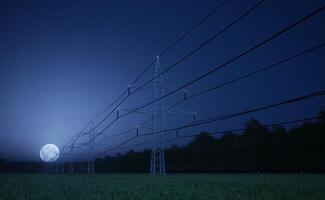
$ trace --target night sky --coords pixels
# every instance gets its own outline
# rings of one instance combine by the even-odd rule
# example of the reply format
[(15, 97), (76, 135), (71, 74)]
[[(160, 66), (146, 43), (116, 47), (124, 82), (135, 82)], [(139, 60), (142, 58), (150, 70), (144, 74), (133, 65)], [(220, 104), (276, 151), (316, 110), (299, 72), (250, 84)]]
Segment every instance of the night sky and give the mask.
[[(144, 68), (161, 51), (222, 2), (218, 0), (191, 1), (179, 0), (115, 0), (70, 0), (1, 0), (0, 6), (0, 158), (12, 160), (39, 160), (39, 150), (44, 144), (52, 143), (62, 147), (87, 124), (90, 119), (118, 97)], [(324, 47), (249, 78), (190, 100), (180, 105), (178, 109), (198, 112), (198, 119), (227, 114), (292, 98), (325, 89), (325, 49)], [(276, 1), (268, 0), (246, 17), (199, 51), (169, 71), (164, 76), (166, 91), (178, 87), (244, 51), (278, 31), (324, 5), (324, 0), (290, 0)], [(325, 10), (233, 63), (187, 88), (189, 94), (217, 85), (313, 47), (325, 42)], [(172, 49), (160, 58), (161, 65), (164, 69), (189, 52), (227, 25), (258, 2), (253, 0), (242, 1), (229, 0), (225, 5)], [(253, 117), (265, 124), (315, 116), (325, 101), (324, 96), (268, 110), (182, 131), (181, 134), (192, 134), (202, 130), (224, 130), (243, 127), (246, 120)], [(108, 134), (115, 134), (135, 126), (151, 116), (135, 114), (120, 120), (105, 132)], [(142, 91), (129, 98), (120, 108), (134, 108), (152, 100), (151, 89)], [(190, 123), (192, 116), (171, 116), (166, 118), (165, 129)], [(105, 142), (102, 150), (120, 143), (130, 136), (125, 135)], [(179, 93), (165, 99), (165, 108), (177, 101), (183, 95)], [(152, 67), (136, 84), (140, 85), (153, 76), (154, 71)], [(108, 124), (115, 117), (114, 113), (101, 128)], [(188, 141), (181, 140), (177, 144), (184, 144)], [(150, 148), (150, 144), (137, 149)], [(149, 131), (141, 128), (141, 134)]]

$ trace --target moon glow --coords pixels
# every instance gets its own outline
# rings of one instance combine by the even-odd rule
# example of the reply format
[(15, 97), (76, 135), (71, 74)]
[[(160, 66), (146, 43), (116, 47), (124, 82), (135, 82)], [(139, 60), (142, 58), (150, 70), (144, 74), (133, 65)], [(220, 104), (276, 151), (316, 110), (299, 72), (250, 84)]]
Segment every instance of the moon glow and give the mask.
[(56, 145), (52, 144), (47, 144), (43, 146), (40, 151), (40, 158), (43, 160), (41, 161), (47, 162), (51, 162), (49, 163), (56, 161), (59, 157), (60, 151), (58, 147)]

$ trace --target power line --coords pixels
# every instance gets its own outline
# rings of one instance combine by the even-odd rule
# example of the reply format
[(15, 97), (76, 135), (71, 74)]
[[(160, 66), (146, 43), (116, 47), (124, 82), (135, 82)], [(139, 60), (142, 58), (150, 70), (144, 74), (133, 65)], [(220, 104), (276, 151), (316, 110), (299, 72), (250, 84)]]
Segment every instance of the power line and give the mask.
[(193, 98), (200, 96), (204, 94), (226, 86), (237, 82), (250, 77), (254, 75), (258, 74), (275, 67), (292, 60), (298, 57), (302, 56), (325, 46), (325, 43), (321, 43), (321, 44), (315, 46), (311, 48), (300, 52), (296, 54), (285, 58), (272, 64), (266, 66), (249, 73), (243, 75), (234, 79), (230, 80), (202, 91), (196, 93), (190, 96), (186, 96), (186, 98), (184, 98), (172, 105), (167, 109), (163, 112), (167, 112), (172, 109), (184, 102)]
[[(192, 55), (199, 50), (204, 47), (213, 40), (225, 32), (232, 26), (245, 17), (249, 14), (265, 1), (266, 0), (262, 0), (259, 2), (239, 17), (227, 26), (222, 30), (217, 33), (201, 44), (189, 53), (184, 56), (178, 60), (177, 61), (177, 62), (170, 66), (165, 70), (160, 73), (153, 78), (143, 84), (131, 92), (129, 90), (129, 94), (103, 119), (94, 127), (94, 129), (101, 125), (112, 113), (118, 109), (121, 104), (131, 95), (135, 93), (160, 76), (176, 66), (177, 65)], [(113, 124), (118, 119), (114, 119), (113, 122), (108, 125), (101, 131), (100, 130), (100, 134)], [(160, 99), (163, 98), (167, 95), (165, 95), (160, 98), (156, 99), (162, 100)], [(174, 93), (180, 89), (175, 90), (171, 92)], [(149, 105), (155, 102), (156, 101), (154, 101), (147, 105)], [(130, 112), (135, 112), (136, 110), (132, 111)], [(95, 140), (96, 138), (98, 136), (95, 136)], [(146, 104), (144, 107), (147, 106)]]
[[(161, 57), (162, 56), (174, 47), (178, 43), (183, 40), (183, 39), (189, 35), (202, 24), (210, 17), (217, 12), (220, 8), (226, 4), (229, 0), (226, 0), (217, 6), (205, 16), (200, 20), (173, 42), (166, 48), (161, 51), (161, 52), (157, 55)], [(92, 118), (93, 119), (97, 118), (108, 110), (122, 98), (125, 94), (130, 92), (130, 87), (129, 87), (121, 93), (121, 95), (117, 98), (108, 106)], [(155, 61), (155, 59), (153, 59), (145, 68), (134, 80), (131, 84), (130, 86), (134, 85), (144, 74), (152, 65)], [(99, 121), (99, 125), (104, 122), (107, 118), (106, 116), (100, 123)], [(120, 104), (112, 111), (114, 111), (117, 109)], [(124, 102), (126, 98), (121, 101)], [(97, 124), (94, 129), (98, 127)], [(108, 114), (111, 115), (112, 112)], [(87, 124), (86, 128), (88, 126)]]
[[(229, 0), (225, 0), (208, 13), (207, 15), (202, 18), (189, 29), (180, 36), (166, 48), (161, 51), (158, 55), (160, 57), (161, 57), (175, 46), (181, 41), (189, 35), (202, 24), (210, 17), (217, 12), (220, 8), (226, 4)], [(108, 106), (92, 118), (94, 119), (106, 112), (109, 109), (118, 101), (128, 92), (128, 89), (127, 89), (123, 91), (120, 96), (116, 99)], [(132, 85), (134, 85), (145, 73), (152, 65), (155, 61), (155, 59), (153, 59), (145, 68), (134, 80), (131, 84)], [(88, 123), (85, 128), (80, 132), (82, 132), (88, 127), (89, 123)]]
[[(204, 47), (219, 36), (225, 32), (231, 27), (239, 21), (245, 17), (251, 12), (258, 7), (261, 3), (265, 1), (266, 0), (263, 0), (243, 14), (230, 24), (216, 34), (215, 34), (207, 40), (201, 44), (193, 50), (181, 58), (176, 61), (176, 62), (160, 73), (151, 79), (135, 89), (134, 91), (130, 91), (129, 88), (125, 91), (129, 91), (129, 94), (109, 113), (102, 121), (98, 123), (95, 127), (96, 128), (101, 124), (126, 100), (130, 95), (135, 93), (143, 88), (157, 78), (185, 60)], [(149, 68), (156, 61), (154, 60), (146, 67)], [(228, 1), (224, 1), (221, 5), (222, 6)], [(193, 30), (198, 26), (199, 25), (197, 25)], [(133, 85), (133, 84), (134, 83), (130, 84)], [(219, 8), (221, 7), (216, 7)], [(213, 14), (209, 15), (210, 16)], [(204, 21), (207, 19), (203, 20)], [(136, 80), (138, 79), (137, 77)]]
[(199, 26), (206, 21), (209, 17), (215, 13), (224, 5), (229, 1), (227, 0), (226, 0), (221, 3), (221, 4), (216, 7), (204, 17), (198, 22), (187, 31), (184, 33), (176, 40), (169, 46), (164, 50), (159, 53), (159, 55), (160, 57), (170, 50), (172, 48), (179, 42), (184, 39), (184, 38), (190, 34)]
[(173, 64), (168, 67), (160, 73), (151, 79), (147, 81), (139, 87), (135, 89), (135, 90), (131, 92), (134, 93), (138, 91), (147, 85), (160, 76), (164, 74), (179, 64), (184, 61), (188, 58), (211, 42), (219, 36), (225, 32), (235, 24), (244, 18), (248, 15), (264, 2), (266, 0), (261, 0), (261, 1), (247, 11), (231, 23), (223, 29), (214, 35), (194, 49), (190, 52), (186, 54), (186, 55), (179, 59)]
[(128, 145), (128, 147), (132, 146), (130, 147), (139, 146), (140, 146), (151, 142), (155, 140), (155, 138), (153, 138), (142, 142), (130, 145)]
[[(324, 43), (321, 44), (316, 46), (312, 48), (301, 52), (293, 56), (291, 56), (273, 64), (267, 66), (263, 68), (257, 70), (253, 72), (247, 74), (240, 77), (224, 83), (206, 90), (202, 91), (190, 96), (185, 99), (183, 99), (175, 104), (174, 104), (164, 111), (164, 113), (167, 112), (181, 103), (185, 101), (203, 94), (222, 87), (227, 85), (238, 81), (248, 77), (252, 75), (256, 74), (270, 68), (288, 61), (297, 57), (303, 55), (312, 51), (316, 49), (320, 48), (324, 46)], [(117, 134), (110, 136), (110, 138), (111, 138), (126, 134), (136, 130), (138, 128), (133, 128), (128, 130), (127, 130)], [(150, 119), (146, 121), (141, 124), (147, 123), (147, 122), (153, 120), (151, 119)], [(192, 123), (189, 124), (193, 124), (193, 121)], [(96, 143), (99, 144), (100, 142)]]
[[(202, 79), (220, 69), (224, 67), (243, 56), (251, 52), (275, 38), (294, 27), (310, 18), (318, 13), (324, 9), (324, 6), (323, 6), (296, 22), (276, 33), (262, 42), (261, 42), (255, 46), (247, 50), (235, 57), (229, 60), (225, 63), (215, 68), (195, 79), (190, 82), (189, 82), (165, 95), (134, 110), (129, 113), (134, 112), (155, 102), (167, 97), (168, 96), (180, 90), (185, 88), (190, 85)], [(160, 74), (160, 75), (164, 73), (164, 71)], [(152, 79), (148, 81), (155, 80), (153, 79)], [(137, 89), (141, 88), (141, 86), (138, 88)], [(173, 64), (171, 67), (174, 66)]]
[[(307, 118), (299, 119), (289, 121), (274, 123), (265, 125), (258, 127), (259, 128), (262, 127), (262, 128), (266, 128), (270, 127), (286, 125), (290, 124), (303, 122), (310, 121), (318, 119), (320, 119), (320, 117), (316, 116)], [(224, 131), (220, 131), (208, 132), (209, 135), (213, 135), (226, 133), (233, 132), (238, 132), (248, 130), (253, 130), (258, 128), (256, 128), (243, 128), (239, 129), (232, 129)], [(193, 135), (189, 135), (179, 136), (175, 138), (185, 138), (198, 136), (200, 134), (191, 134)]]
[[(274, 123), (261, 126), (261, 127), (265, 128), (279, 126), (291, 124), (304, 122), (316, 120), (321, 118), (315, 116), (315, 117), (311, 117), (307, 118), (293, 120), (289, 121)], [(252, 130), (257, 128), (241, 128), (239, 129), (232, 129), (221, 131), (207, 132), (207, 134), (211, 135), (224, 134), (232, 132), (239, 132), (247, 130)], [(187, 138), (192, 137), (198, 136), (201, 134), (195, 134), (180, 136), (177, 133), (176, 137), (174, 137), (166, 141), (165, 143), (168, 143), (177, 139)], [(128, 147), (132, 146), (134, 145), (130, 145)], [(147, 142), (142, 142), (145, 143)], [(147, 141), (149, 141), (148, 139)]]
[[(195, 24), (188, 30), (184, 33), (167, 47), (168, 48), (163, 49), (158, 55), (160, 57), (162, 56), (170, 50), (186, 37), (189, 35), (197, 28), (202, 24), (210, 17), (215, 13), (230, 0), (226, 0), (216, 7), (199, 21)], [(139, 74), (134, 80), (131, 84), (131, 86), (135, 84), (154, 63), (155, 61), (155, 59), (153, 59), (147, 66), (144, 70), (144, 71)], [(106, 111), (116, 103), (122, 96), (128, 92), (128, 87), (111, 105), (106, 108), (101, 112), (94, 117), (95, 118), (97, 117)]]
[(128, 139), (129, 140), (124, 141), (118, 145), (111, 148), (110, 150), (113, 150), (119, 148), (119, 147), (124, 145), (125, 144), (130, 142), (131, 141), (132, 141), (138, 137), (139, 136), (134, 136)]
[(289, 57), (283, 59), (279, 61), (264, 67), (257, 70), (234, 79), (221, 84), (210, 88), (206, 90), (202, 91), (190, 96), (186, 97), (186, 100), (196, 97), (201, 95), (212, 91), (220, 88), (231, 84), (239, 81), (257, 74), (265, 71), (272, 68), (284, 63), (285, 63), (298, 57), (306, 54), (317, 49), (321, 48), (325, 46), (325, 43), (322, 43), (318, 45), (309, 49), (303, 51), (299, 53)]
[[(210, 12), (195, 24), (188, 30), (185, 32), (178, 38), (173, 42), (166, 48), (161, 51), (158, 55), (160, 57), (161, 57), (175, 46), (186, 37), (189, 35), (197, 28), (202, 24), (210, 17), (215, 13), (230, 0), (226, 0), (217, 6)], [(144, 74), (152, 65), (155, 61), (155, 59), (153, 59), (141, 73), (135, 79), (131, 84), (132, 85), (134, 85)]]
[[(149, 119), (144, 121), (138, 125), (138, 127), (131, 128), (120, 132), (116, 134), (107, 136), (106, 134), (104, 138), (100, 141), (95, 144), (95, 145), (99, 145), (105, 140), (108, 138), (114, 138), (120, 136), (125, 135), (132, 132), (137, 130), (137, 129), (141, 127), (147, 123), (152, 121), (153, 119), (153, 117)], [(82, 143), (77, 146), (73, 146), (73, 149), (76, 149), (81, 148), (89, 143), (87, 141), (86, 143)], [(70, 147), (71, 149), (71, 145), (66, 145), (66, 147)], [(69, 150), (72, 151), (72, 149)]]
[(94, 119), (98, 117), (104, 113), (114, 105), (126, 94), (127, 94), (127, 90), (126, 90), (124, 91), (123, 91), (119, 97), (114, 100), (111, 104), (99, 113), (92, 118)]
[[(257, 48), (267, 42), (284, 32), (288, 30), (293, 27), (309, 18), (322, 10), (323, 10), (324, 7), (322, 7), (312, 13), (306, 16), (302, 19), (297, 22), (286, 28), (274, 35), (269, 38), (265, 41), (250, 49), (241, 54), (233, 59), (229, 61), (222, 66), (224, 66), (228, 64), (236, 59), (240, 57)], [(194, 125), (198, 125), (198, 123), (197, 123)], [(179, 90), (178, 88), (177, 90)], [(205, 121), (204, 123), (206, 123)]]
[(118, 118), (114, 119), (110, 124), (103, 128), (95, 138), (101, 134), (114, 123), (120, 118), (128, 115), (156, 102), (161, 100), (180, 90), (185, 88), (190, 85), (210, 75), (220, 69), (226, 66), (240, 58), (247, 54), (251, 52), (270, 41), (289, 30), (294, 27), (310, 18), (318, 13), (324, 9), (324, 6), (320, 8), (305, 16), (301, 19), (290, 25), (284, 28), (278, 32), (272, 35), (263, 41), (252, 47), (248, 49), (219, 66), (216, 67), (202, 75), (198, 77), (178, 88), (156, 99), (137, 108), (129, 112), (122, 115)]
[(186, 125), (174, 128), (167, 129), (159, 131), (146, 133), (144, 134), (139, 135), (139, 137), (142, 136), (152, 135), (154, 134), (166, 132), (174, 131), (197, 126), (201, 125), (215, 122), (220, 121), (227, 119), (244, 115), (260, 111), (265, 110), (283, 105), (292, 103), (304, 100), (321, 96), (325, 95), (325, 90), (321, 90), (307, 95), (297, 97), (287, 100), (268, 105), (267, 106), (257, 107), (252, 109), (246, 110), (239, 112), (226, 115), (218, 116), (205, 119), (197, 121), (196, 123), (193, 123)]
[[(307, 118), (299, 119), (288, 121), (273, 123), (265, 125), (260, 126), (260, 127), (265, 128), (285, 125), (298, 123), (316, 120), (321, 118), (314, 116), (316, 117), (311, 117)], [(224, 134), (232, 132), (238, 132), (248, 130), (253, 130), (258, 128), (256, 128), (242, 128), (238, 129), (232, 129), (221, 131), (207, 132), (208, 135)], [(186, 135), (182, 136), (176, 135), (176, 137), (169, 139), (169, 140), (165, 142), (168, 143), (177, 139), (180, 139), (198, 136), (201, 134), (192, 134), (190, 135)], [(139, 143), (133, 144), (126, 146), (126, 148), (134, 147), (135, 146), (139, 146), (150, 142), (154, 140), (153, 139), (149, 139)], [(116, 149), (122, 146), (128, 142), (123, 142), (116, 146), (104, 152), (107, 153)], [(129, 143), (130, 142), (135, 139), (133, 136), (133, 140), (131, 137), (132, 140), (128, 140)], [(103, 152), (97, 155), (97, 156), (105, 154)]]
[[(297, 97), (287, 100), (279, 102), (265, 106), (255, 108), (239, 112), (231, 114), (209, 118), (205, 119), (193, 124), (192, 123), (187, 125), (182, 126), (168, 129), (163, 129), (165, 130), (151, 132), (139, 135), (137, 135), (124, 142), (121, 143), (117, 146), (113, 148), (115, 149), (133, 140), (138, 137), (142, 137), (155, 134), (162, 133), (177, 131), (187, 128), (189, 128), (205, 124), (207, 124), (239, 116), (244, 115), (251, 113), (260, 111), (265, 110), (283, 105), (292, 103), (304, 100), (321, 96), (325, 95), (325, 90), (321, 90), (307, 95)], [(109, 149), (109, 150), (104, 151), (97, 155), (102, 155), (113, 149)]]
[(126, 131), (122, 132), (109, 136), (109, 138), (112, 138), (120, 136), (128, 133), (132, 131), (136, 131), (137, 129), (138, 128), (142, 128), (140, 127), (147, 123), (152, 121), (153, 119), (153, 117), (151, 118), (147, 120), (146, 120), (140, 124), (136, 126), (138, 126), (138, 127), (132, 128)]
[[(286, 62), (315, 50), (320, 48), (324, 46), (325, 44), (323, 43), (322, 43), (318, 45), (289, 57), (283, 59), (279, 61), (262, 68), (250, 73), (244, 75), (237, 78), (214, 87), (208, 89), (197, 93), (190, 96), (178, 102), (167, 109), (163, 112), (167, 112), (181, 103), (185, 101), (203, 94), (222, 87), (233, 83), (261, 72)], [(123, 132), (119, 134), (114, 135), (111, 137), (115, 137), (123, 134), (126, 133), (136, 130), (136, 128), (134, 128)], [(218, 119), (224, 119), (228, 118), (233, 117), (234, 114), (230, 115), (227, 115), (216, 118)], [(203, 120), (197, 121), (197, 123), (199, 123), (204, 122), (208, 120), (211, 120), (211, 118)], [(146, 123), (152, 119), (146, 120), (148, 121), (143, 122), (143, 124)], [(259, 108), (262, 109), (268, 109), (266, 108)], [(191, 123), (189, 124), (194, 124), (195, 126), (195, 123)], [(249, 111), (244, 111), (247, 112)]]
[[(321, 7), (323, 8), (317, 10), (310, 14), (306, 16), (302, 19), (291, 25), (287, 27), (275, 34), (251, 48), (247, 50), (235, 57), (229, 60), (225, 63), (213, 69), (206, 73), (176, 89), (170, 92), (165, 95), (139, 107), (121, 116), (125, 116), (129, 114), (145, 107), (152, 104), (157, 101), (161, 100), (175, 93), (175, 92), (185, 88), (190, 85), (210, 75), (216, 71), (224, 67), (238, 59), (254, 50), (270, 41), (285, 32), (304, 21), (311, 17), (323, 9), (325, 7)], [(324, 42), (319, 46), (324, 46)], [(286, 61), (281, 61), (281, 63), (285, 62)], [(300, 55), (296, 55), (295, 57), (299, 56)], [(320, 47), (316, 47), (314, 48), (318, 48)], [(291, 59), (293, 58), (289, 58), (287, 59)], [(314, 50), (312, 49), (313, 50), (308, 50), (310, 51)], [(304, 51), (303, 53), (300, 54), (304, 54)]]
[[(174, 108), (185, 101), (186, 101), (204, 94), (223, 87), (237, 82), (244, 79), (252, 76), (265, 71), (266, 70), (273, 68), (279, 65), (287, 62), (311, 52), (320, 48), (324, 47), (325, 43), (321, 43), (321, 44), (315, 46), (309, 49), (300, 52), (294, 55), (285, 58), (272, 64), (268, 65), (257, 70), (246, 74), (234, 79), (225, 82), (213, 87), (202, 91), (187, 97), (177, 102), (164, 111), (164, 113), (165, 113)], [(127, 130), (117, 134), (110, 136), (110, 138), (111, 138), (126, 134), (136, 130), (138, 128), (133, 128), (128, 130)], [(145, 121), (140, 124), (140, 127), (149, 122), (153, 120), (152, 119), (151, 117), (150, 119)], [(102, 142), (98, 142), (97, 144), (98, 144)], [(105, 140), (106, 138), (102, 139)]]
[[(76, 136), (73, 136), (65, 146), (69, 146), (70, 143), (74, 143), (78, 138), (78, 135), (74, 135)], [(90, 121), (89, 121), (80, 132), (84, 132), (88, 127), (90, 125)], [(74, 139), (75, 138), (77, 139)]]
[(119, 136), (124, 135), (131, 132), (136, 131), (137, 128), (131, 128), (131, 129), (124, 131), (114, 135), (109, 136), (109, 138), (114, 138)]

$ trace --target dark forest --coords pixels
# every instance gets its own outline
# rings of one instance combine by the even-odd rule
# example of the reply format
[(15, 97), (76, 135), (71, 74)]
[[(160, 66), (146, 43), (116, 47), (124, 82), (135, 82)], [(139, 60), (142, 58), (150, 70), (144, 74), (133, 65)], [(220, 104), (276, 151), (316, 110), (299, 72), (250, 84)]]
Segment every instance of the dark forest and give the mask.
[[(227, 132), (222, 137), (218, 138), (212, 136), (206, 132), (202, 132), (183, 148), (173, 144), (166, 152), (166, 168), (167, 172), (240, 172), (266, 173), (308, 173), (325, 172), (325, 148), (324, 144), (325, 138), (325, 114), (321, 110), (318, 121), (308, 122), (289, 128), (280, 126), (266, 127), (256, 119), (251, 119), (246, 122), (244, 131), (239, 133)], [(113, 172), (126, 172), (130, 173), (139, 172), (149, 172), (150, 150), (146, 150), (141, 152), (130, 151), (124, 154), (119, 154), (115, 156), (109, 156), (95, 161), (95, 171), (98, 173)], [(6, 162), (3, 158), (0, 162), (1, 173), (20, 172), (33, 172), (46, 171), (53, 172), (56, 164), (48, 165), (36, 162)], [(75, 163), (75, 171), (81, 173), (86, 172), (87, 164), (82, 162)], [(65, 170), (66, 172), (68, 167), (66, 163)]]

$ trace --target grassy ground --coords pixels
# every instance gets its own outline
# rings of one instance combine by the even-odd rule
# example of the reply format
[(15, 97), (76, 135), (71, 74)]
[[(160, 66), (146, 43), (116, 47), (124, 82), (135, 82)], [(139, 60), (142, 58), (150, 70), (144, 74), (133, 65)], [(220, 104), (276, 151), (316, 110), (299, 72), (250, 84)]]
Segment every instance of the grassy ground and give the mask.
[(325, 200), (325, 175), (316, 175), (298, 174), (294, 175), (234, 174), (197, 175), (199, 174), (175, 175), (168, 175), (164, 177), (152, 177), (148, 175), (135, 174), (97, 175), (90, 176), (84, 175), (18, 175), (0, 175), (0, 200), (13, 199), (33, 200), (58, 199), (85, 199), (90, 200), (94, 199), (135, 200), (139, 199), (158, 200), (163, 199), (170, 200), (179, 199), (190, 200), (217, 199), (228, 200), (241, 199), (245, 200), (249, 199), (258, 200), (268, 199), (273, 200), (284, 200), (288, 199), (297, 200)]

